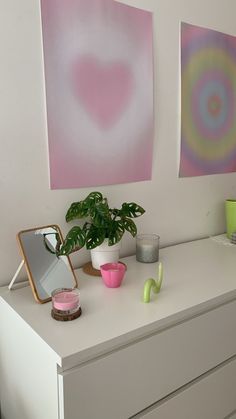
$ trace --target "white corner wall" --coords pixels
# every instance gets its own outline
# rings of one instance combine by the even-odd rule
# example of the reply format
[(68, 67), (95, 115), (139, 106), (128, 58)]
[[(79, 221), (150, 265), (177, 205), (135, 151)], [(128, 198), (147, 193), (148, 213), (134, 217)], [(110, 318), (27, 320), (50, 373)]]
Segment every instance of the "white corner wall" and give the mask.
[[(70, 202), (82, 199), (94, 189), (99, 190), (108, 196), (111, 205), (118, 206), (125, 201), (136, 201), (146, 208), (146, 214), (136, 221), (140, 232), (156, 232), (160, 234), (162, 246), (222, 232), (225, 228), (224, 213), (224, 198), (236, 196), (236, 174), (216, 175), (182, 179), (178, 179), (178, 166), (180, 119), (179, 94), (179, 26), (182, 21), (236, 35), (236, 0), (164, 0), (121, 0), (124, 3), (152, 11), (154, 20), (155, 90), (155, 131), (153, 165), (153, 175), (151, 181), (86, 189), (51, 191), (49, 187), (44, 77), (43, 71), (40, 8), (40, 0), (0, 0), (0, 50), (1, 54), (0, 77), (0, 140), (1, 144), (0, 161), (0, 220), (1, 224), (0, 245), (0, 264), (1, 268), (0, 285), (7, 284), (21, 261), (15, 237), (17, 232), (22, 229), (53, 223), (59, 224), (65, 234), (69, 227), (63, 219)], [(123, 241), (122, 255), (134, 254), (135, 245), (134, 240), (126, 234)], [(72, 259), (77, 267), (89, 259), (89, 253), (84, 249)]]

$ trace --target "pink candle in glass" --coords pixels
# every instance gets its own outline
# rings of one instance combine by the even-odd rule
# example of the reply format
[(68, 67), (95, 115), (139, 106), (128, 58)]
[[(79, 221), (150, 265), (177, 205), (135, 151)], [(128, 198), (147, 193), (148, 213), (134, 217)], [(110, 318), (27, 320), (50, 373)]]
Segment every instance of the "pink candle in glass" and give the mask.
[(56, 320), (63, 321), (73, 320), (77, 318), (81, 315), (82, 311), (80, 306), (79, 293), (78, 289), (64, 288), (53, 290), (52, 295), (52, 308), (51, 313), (52, 317)]
[(58, 289), (53, 292), (52, 295), (52, 300), (53, 308), (60, 311), (73, 311), (78, 309), (79, 305), (79, 294), (77, 290), (73, 289), (67, 289), (61, 288), (63, 289)]

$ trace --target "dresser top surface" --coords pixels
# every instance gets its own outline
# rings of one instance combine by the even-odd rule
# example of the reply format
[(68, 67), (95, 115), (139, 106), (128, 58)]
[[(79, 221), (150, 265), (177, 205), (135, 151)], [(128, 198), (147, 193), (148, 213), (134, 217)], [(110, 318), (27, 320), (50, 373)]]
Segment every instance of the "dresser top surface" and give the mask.
[(88, 276), (80, 269), (76, 271), (79, 284), (82, 313), (81, 318), (68, 322), (58, 322), (51, 318), (51, 302), (42, 305), (35, 303), (30, 287), (9, 291), (7, 287), (3, 287), (0, 292), (2, 303), (13, 309), (54, 353), (56, 362), (65, 369), (144, 337), (219, 305), (236, 298), (236, 246), (223, 245), (220, 237), (204, 239), (165, 248), (160, 250), (160, 260), (163, 264), (164, 275), (162, 288), (160, 294), (151, 294), (151, 302), (146, 304), (142, 302), (143, 284), (148, 277), (156, 277), (158, 263), (146, 264), (136, 262), (134, 255), (121, 260), (127, 264), (127, 270), (121, 287), (116, 289), (107, 288), (103, 283), (101, 278)]

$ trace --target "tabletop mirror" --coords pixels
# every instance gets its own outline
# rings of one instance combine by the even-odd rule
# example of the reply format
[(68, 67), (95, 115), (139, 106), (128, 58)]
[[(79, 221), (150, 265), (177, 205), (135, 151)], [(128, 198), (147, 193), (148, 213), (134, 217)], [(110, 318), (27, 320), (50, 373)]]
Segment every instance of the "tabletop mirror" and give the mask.
[(57, 256), (56, 252), (63, 240), (60, 228), (56, 225), (48, 225), (50, 226), (39, 227), (21, 231), (17, 235), (18, 241), (26, 268), (28, 275), (30, 284), (35, 298), (38, 302), (43, 303), (51, 300), (51, 292), (57, 288), (73, 288), (77, 286), (77, 280), (70, 260), (68, 256)]

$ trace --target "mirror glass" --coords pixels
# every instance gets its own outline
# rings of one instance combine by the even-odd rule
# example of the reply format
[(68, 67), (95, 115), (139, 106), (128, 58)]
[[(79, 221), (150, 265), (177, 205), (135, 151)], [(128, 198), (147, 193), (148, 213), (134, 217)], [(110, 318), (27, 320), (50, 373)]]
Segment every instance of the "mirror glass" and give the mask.
[(23, 256), (33, 293), (37, 301), (41, 303), (51, 300), (51, 292), (57, 288), (73, 288), (77, 286), (77, 282), (75, 274), (73, 270), (71, 262), (68, 256), (57, 256), (55, 253), (58, 247), (63, 240), (61, 232), (57, 224), (48, 226), (30, 229), (19, 232), (17, 236)]

